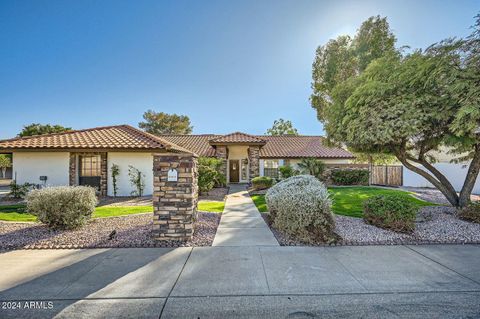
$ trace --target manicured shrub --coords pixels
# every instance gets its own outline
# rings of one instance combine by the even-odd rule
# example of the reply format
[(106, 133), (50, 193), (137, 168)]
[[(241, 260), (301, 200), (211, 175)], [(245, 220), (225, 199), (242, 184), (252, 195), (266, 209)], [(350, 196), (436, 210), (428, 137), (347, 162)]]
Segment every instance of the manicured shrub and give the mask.
[(97, 199), (95, 193), (95, 189), (91, 187), (81, 186), (63, 186), (59, 187), (52, 187), (36, 190), (32, 190), (27, 196), (27, 210), (29, 213), (37, 216), (38, 220), (52, 228), (57, 229), (75, 229), (85, 224), (91, 217), (97, 203)]
[(330, 243), (336, 241), (339, 237), (334, 233), (335, 223), (331, 208), (331, 201), (327, 189), (322, 182), (313, 176), (309, 175), (297, 175), (289, 178), (280, 182), (269, 189), (266, 195), (266, 200), (274, 226), (288, 235), (305, 242), (316, 243)]
[(256, 177), (252, 179), (252, 185), (255, 190), (260, 190), (270, 188), (273, 184), (273, 179), (269, 177), (263, 176), (259, 176), (261, 177)]
[[(204, 191), (208, 192), (211, 188), (216, 187), (221, 187), (226, 185), (226, 176), (222, 172), (223, 160), (217, 158), (207, 157), (201, 157), (198, 159), (199, 175), (199, 185), (201, 182), (204, 187)], [(213, 180), (213, 186), (209, 186)], [(200, 179), (202, 180), (200, 183)]]
[(408, 233), (414, 231), (415, 225), (416, 215), (418, 211), (418, 207), (411, 202), (406, 200), (405, 197), (396, 195), (378, 195), (367, 199), (364, 203), (364, 220), (368, 223), (378, 227), (395, 231)]
[(369, 171), (365, 169), (333, 169), (331, 172), (331, 180), (333, 184), (338, 185), (368, 185), (369, 181)]
[(463, 208), (459, 210), (458, 214), (459, 218), (460, 218), (467, 221), (478, 223), (480, 223), (480, 201), (475, 201), (477, 202), (471, 202), (468, 206)]

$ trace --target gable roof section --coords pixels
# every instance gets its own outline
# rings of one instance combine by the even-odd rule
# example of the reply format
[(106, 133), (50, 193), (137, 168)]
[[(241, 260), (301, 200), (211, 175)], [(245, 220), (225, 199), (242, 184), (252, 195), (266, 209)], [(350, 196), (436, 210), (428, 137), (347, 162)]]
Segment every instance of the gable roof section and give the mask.
[[(257, 139), (263, 140), (265, 144), (260, 149), (260, 158), (304, 158), (308, 157), (327, 158), (339, 158), (350, 159), (355, 157), (349, 152), (341, 148), (323, 146), (324, 138), (320, 136), (295, 136), (291, 135), (277, 136), (255, 136), (249, 135)], [(192, 151), (201, 156), (215, 156), (215, 148), (210, 144), (212, 140), (216, 141), (224, 135), (216, 135), (208, 134), (206, 135), (161, 135), (162, 138)]]
[(71, 149), (90, 149), (127, 150), (146, 150), (150, 151), (161, 150), (166, 150), (176, 152), (182, 152), (193, 153), (191, 151), (159, 137), (145, 132), (128, 125), (112, 126), (100, 127), (82, 130), (75, 130), (66, 132), (25, 137), (21, 137), (0, 141), (0, 150), (14, 150), (18, 149), (27, 150), (48, 150)]
[(219, 136), (214, 138), (209, 141), (211, 145), (226, 144), (234, 143), (249, 144), (265, 144), (266, 142), (265, 140), (256, 136), (251, 135), (240, 132), (236, 132), (225, 135)]

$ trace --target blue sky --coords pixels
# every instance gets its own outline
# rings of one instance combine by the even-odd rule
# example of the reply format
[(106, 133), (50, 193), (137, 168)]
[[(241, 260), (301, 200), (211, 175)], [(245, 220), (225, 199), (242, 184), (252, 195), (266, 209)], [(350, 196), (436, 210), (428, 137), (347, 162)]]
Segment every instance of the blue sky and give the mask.
[(25, 124), (34, 122), (58, 124), (79, 129), (97, 126), (128, 123), (136, 127), (146, 109), (189, 115), (196, 133), (228, 133), (236, 130), (260, 135), (278, 118), (290, 119), (302, 134), (323, 134), (323, 129), (309, 103), (311, 67), (316, 47), (341, 34), (353, 34), (362, 21), (373, 15), (387, 16), (391, 26), (398, 38), (398, 44), (421, 48), (447, 37), (468, 35), (475, 14), (480, 11), (480, 1), (399, 1), (307, 1), (302, 0), (280, 1), (105, 1), (17, 1), (1, 0), (0, 5), (0, 138), (14, 137)]

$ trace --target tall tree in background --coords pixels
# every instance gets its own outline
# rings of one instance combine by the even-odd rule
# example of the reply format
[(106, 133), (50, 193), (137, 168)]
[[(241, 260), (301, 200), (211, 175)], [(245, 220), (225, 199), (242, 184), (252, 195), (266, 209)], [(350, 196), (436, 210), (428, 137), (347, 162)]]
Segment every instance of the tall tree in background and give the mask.
[(144, 113), (143, 118), (145, 121), (139, 123), (139, 127), (149, 133), (158, 135), (165, 134), (191, 134), (193, 127), (191, 126), (189, 117), (184, 115), (169, 114), (162, 112), (156, 112), (152, 110), (148, 110), (148, 111)]
[[(453, 206), (463, 207), (468, 204), (473, 187), (480, 170), (480, 38), (480, 17), (477, 17), (476, 29), (468, 39), (447, 40), (433, 46), (424, 51), (417, 51), (403, 56), (396, 52), (385, 52), (384, 56), (371, 61), (363, 72), (359, 67), (358, 72), (341, 82), (334, 83), (329, 90), (314, 92), (316, 97), (329, 96), (318, 104), (319, 118), (323, 123), (329, 139), (333, 144), (344, 144), (355, 152), (392, 154), (407, 168), (420, 175), (426, 179), (442, 192)], [(436, 161), (435, 153), (447, 148), (450, 154), (456, 155), (459, 161), (471, 160), (462, 189), (459, 196), (449, 180), (433, 165)]]
[(299, 135), (297, 129), (293, 127), (292, 121), (281, 119), (274, 121), (272, 128), (268, 129), (266, 133), (268, 135), (278, 136), (279, 135)]
[(60, 125), (53, 125), (47, 124), (45, 125), (37, 123), (32, 123), (32, 124), (24, 126), (22, 130), (18, 135), (19, 137), (23, 137), (37, 135), (41, 135), (55, 133), (60, 133), (72, 130), (72, 128), (68, 127), (64, 127)]

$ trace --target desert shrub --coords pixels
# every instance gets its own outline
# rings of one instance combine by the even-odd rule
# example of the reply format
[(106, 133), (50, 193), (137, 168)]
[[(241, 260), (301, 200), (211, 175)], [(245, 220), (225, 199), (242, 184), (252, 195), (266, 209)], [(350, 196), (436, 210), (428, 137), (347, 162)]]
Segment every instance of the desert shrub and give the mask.
[(85, 224), (95, 209), (97, 202), (94, 188), (85, 186), (62, 186), (60, 187), (52, 187), (36, 190), (32, 190), (27, 196), (27, 211), (35, 216), (43, 223), (54, 229), (75, 229)]
[(261, 177), (256, 177), (252, 179), (252, 185), (255, 190), (260, 190), (270, 188), (273, 184), (273, 179), (269, 177), (265, 176), (259, 176)]
[(364, 203), (364, 220), (368, 223), (378, 227), (395, 231), (408, 233), (413, 231), (415, 227), (415, 221), (418, 208), (415, 204), (405, 199), (405, 197), (396, 195), (378, 195), (367, 199)]
[(335, 169), (331, 171), (331, 179), (333, 184), (338, 185), (368, 185), (369, 181), (369, 171), (365, 169)]
[(21, 184), (17, 184), (15, 180), (13, 180), (10, 184), (10, 191), (9, 196), (14, 198), (15, 199), (21, 199), (25, 197), (29, 191), (33, 189), (35, 186), (34, 184), (28, 183)]
[(468, 206), (463, 208), (459, 210), (458, 214), (459, 218), (460, 218), (467, 221), (478, 223), (480, 223), (480, 201), (475, 201), (477, 202), (470, 202)]
[(282, 179), (286, 179), (299, 174), (299, 171), (295, 169), (291, 166), (289, 165), (285, 165), (287, 166), (280, 166), (279, 168), (280, 174)]
[[(202, 178), (202, 184), (208, 187), (207, 193), (212, 187), (221, 187), (226, 185), (226, 177), (222, 171), (223, 160), (217, 158), (207, 157), (201, 157), (198, 159), (199, 177), (199, 185)], [(207, 186), (211, 184), (211, 181), (213, 181), (213, 186), (211, 187)], [(203, 177), (202, 174), (207, 174)]]
[(331, 209), (331, 201), (327, 189), (322, 182), (313, 176), (307, 175), (297, 175), (289, 178), (280, 182), (267, 191), (266, 198), (267, 203), (274, 226), (285, 233), (302, 241), (314, 243), (318, 242), (329, 243), (336, 241), (339, 237), (334, 233), (335, 225), (335, 221)]

